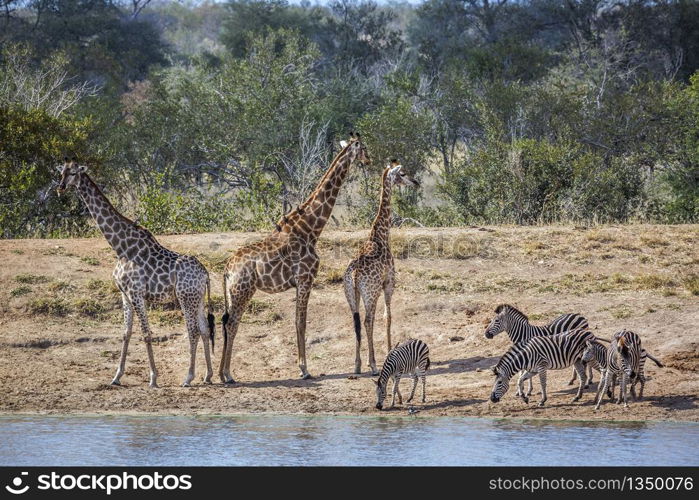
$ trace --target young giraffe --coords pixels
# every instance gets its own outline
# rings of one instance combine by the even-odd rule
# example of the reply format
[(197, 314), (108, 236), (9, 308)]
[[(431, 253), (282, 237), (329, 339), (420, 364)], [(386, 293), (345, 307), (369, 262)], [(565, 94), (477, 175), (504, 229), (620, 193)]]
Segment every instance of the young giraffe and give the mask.
[[(146, 303), (177, 301), (182, 309), (189, 335), (190, 349), (190, 363), (188, 373), (182, 385), (189, 386), (194, 377), (196, 353), (198, 338), (202, 337), (207, 368), (205, 383), (210, 383), (213, 374), (208, 340), (214, 343), (214, 319), (211, 308), (209, 275), (206, 269), (196, 258), (171, 251), (161, 246), (150, 232), (119, 213), (88, 175), (85, 166), (78, 166), (75, 161), (68, 162), (67, 158), (61, 170), (61, 179), (57, 190), (60, 196), (68, 187), (74, 187), (86, 205), (102, 233), (116, 253), (118, 260), (113, 272), (113, 279), (121, 293), (124, 313), (124, 334), (120, 360), (112, 385), (120, 385), (120, 379), (124, 373), (127, 351), (132, 331), (134, 310), (139, 319), (147, 350), (150, 370), (150, 387), (157, 388), (157, 374), (151, 342), (151, 333), (146, 308)], [(208, 295), (208, 316), (204, 312), (204, 293)]]
[(391, 204), (392, 189), (394, 185), (420, 186), (417, 181), (405, 174), (402, 166), (394, 158), (383, 172), (382, 179), (380, 205), (372, 226), (368, 239), (360, 249), (356, 258), (351, 261), (344, 275), (344, 287), (347, 300), (353, 316), (356, 339), (355, 364), (355, 373), (361, 373), (361, 356), (360, 352), (361, 334), (361, 324), (358, 310), (360, 297), (365, 307), (365, 325), (369, 350), (369, 364), (373, 375), (378, 374), (373, 343), (373, 330), (375, 311), (380, 293), (384, 291), (385, 307), (384, 315), (386, 326), (388, 350), (391, 351), (391, 313), (390, 306), (394, 285), (394, 261), (390, 250)]
[(223, 280), (225, 303), (225, 312), (223, 316), (224, 349), (219, 368), (219, 375), (222, 381), (227, 384), (235, 382), (230, 372), (233, 342), (246, 305), (258, 289), (270, 294), (296, 287), (296, 324), (298, 364), (303, 379), (311, 378), (306, 366), (305, 338), (307, 307), (313, 281), (319, 267), (319, 258), (315, 249), (316, 242), (330, 216), (341, 186), (348, 173), (350, 165), (356, 160), (364, 164), (371, 163), (368, 154), (358, 135), (351, 134), (349, 143), (342, 142), (342, 148), (308, 199), (280, 220), (275, 231), (261, 241), (240, 248), (227, 262)]

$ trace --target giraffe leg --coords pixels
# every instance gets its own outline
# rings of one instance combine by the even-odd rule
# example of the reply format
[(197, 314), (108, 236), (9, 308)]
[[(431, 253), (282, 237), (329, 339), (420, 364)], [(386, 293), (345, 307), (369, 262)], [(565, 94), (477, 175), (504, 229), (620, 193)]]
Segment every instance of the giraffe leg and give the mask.
[(312, 278), (298, 281), (297, 288), (296, 315), (297, 346), (298, 364), (300, 371), (300, 378), (305, 379), (312, 378), (307, 370), (307, 366), (305, 348), (305, 339), (308, 301), (312, 287)]
[(190, 361), (188, 373), (182, 385), (184, 387), (189, 387), (195, 375), (195, 368), (197, 344), (200, 336), (198, 323), (197, 312), (193, 311), (189, 303), (185, 301), (186, 297), (178, 297), (182, 308), (187, 329), (190, 347)]
[(392, 319), (391, 314), (391, 301), (394, 289), (394, 283), (393, 270), (390, 270), (384, 286), (384, 294), (385, 304), (384, 317), (386, 329), (387, 343), (387, 353), (391, 351), (392, 346), (391, 337), (391, 323)]
[(125, 370), (125, 364), (129, 342), (131, 337), (133, 325), (133, 308), (126, 295), (122, 293), (122, 298), (124, 318), (124, 330), (123, 341), (119, 364), (115, 376), (110, 385), (120, 385), (120, 379), (123, 375)]
[(236, 382), (231, 375), (231, 360), (233, 356), (233, 342), (238, 331), (245, 307), (255, 293), (255, 287), (250, 285), (248, 281), (242, 281), (233, 289), (225, 291), (230, 294), (231, 303), (229, 311), (228, 322), (224, 325), (223, 344), (223, 350), (218, 368), (218, 376), (224, 384), (233, 384)]
[(149, 325), (145, 303), (142, 297), (132, 298), (132, 304), (139, 319), (144, 340), (148, 356), (150, 372), (150, 381), (149, 386), (152, 388), (157, 388), (157, 372), (154, 357), (152, 343), (152, 333)]
[(205, 360), (207, 367), (207, 372), (203, 382), (210, 385), (213, 374), (213, 370), (210, 347), (210, 338), (209, 327), (204, 309), (204, 305), (202, 301), (198, 314), (198, 322), (199, 332), (201, 336), (204, 352)]
[(355, 338), (355, 364), (354, 373), (358, 374), (361, 373), (361, 322), (358, 309), (360, 301), (359, 289), (356, 285), (355, 278), (355, 261), (352, 261), (348, 267), (343, 278), (345, 295), (352, 314), (354, 326)]
[(365, 327), (369, 352), (369, 362), (368, 364), (371, 369), (372, 375), (377, 375), (378, 373), (375, 357), (375, 354), (373, 340), (373, 329), (376, 306), (377, 301), (375, 296), (366, 297), (365, 302)]

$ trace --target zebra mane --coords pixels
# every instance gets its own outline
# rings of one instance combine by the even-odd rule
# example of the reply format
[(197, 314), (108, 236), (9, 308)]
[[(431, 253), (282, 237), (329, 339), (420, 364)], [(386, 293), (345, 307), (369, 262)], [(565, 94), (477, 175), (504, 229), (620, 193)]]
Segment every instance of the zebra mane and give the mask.
[(527, 344), (513, 344), (501, 357), (493, 368), (493, 372), (497, 375), (499, 375), (499, 369), (509, 360), (517, 360), (522, 352), (525, 348)]
[(515, 307), (509, 304), (501, 304), (496, 307), (495, 312), (496, 314), (500, 314), (501, 312), (506, 311), (510, 312), (513, 316), (519, 316), (523, 319), (528, 322), (529, 321), (528, 316)]

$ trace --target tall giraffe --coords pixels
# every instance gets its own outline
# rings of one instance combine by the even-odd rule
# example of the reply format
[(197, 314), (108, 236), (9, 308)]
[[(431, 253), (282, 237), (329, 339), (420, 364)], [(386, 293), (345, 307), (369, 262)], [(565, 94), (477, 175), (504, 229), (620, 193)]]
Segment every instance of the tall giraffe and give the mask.
[(349, 142), (341, 141), (342, 148), (308, 199), (280, 220), (275, 231), (260, 241), (240, 248), (228, 261), (224, 273), (225, 312), (223, 318), (224, 347), (219, 369), (221, 380), (226, 384), (235, 382), (230, 373), (232, 346), (246, 305), (258, 289), (270, 294), (282, 292), (296, 287), (296, 325), (298, 364), (303, 379), (311, 378), (307, 368), (305, 350), (305, 335), (308, 300), (319, 265), (319, 258), (315, 249), (316, 242), (330, 216), (341, 186), (348, 173), (350, 166), (355, 160), (365, 164), (370, 164), (370, 158), (358, 135), (351, 134)]
[[(214, 319), (211, 308), (209, 275), (206, 269), (195, 257), (179, 254), (163, 247), (148, 230), (138, 225), (118, 212), (87, 173), (86, 167), (66, 160), (61, 170), (61, 179), (57, 190), (60, 196), (68, 187), (74, 187), (84, 202), (105, 238), (116, 253), (118, 260), (112, 275), (115, 283), (121, 293), (124, 313), (124, 333), (120, 361), (111, 385), (120, 385), (120, 380), (124, 372), (127, 352), (132, 331), (134, 310), (138, 317), (146, 345), (150, 370), (150, 387), (157, 387), (157, 374), (151, 342), (152, 335), (147, 316), (146, 303), (177, 301), (183, 312), (189, 336), (190, 348), (190, 363), (188, 373), (182, 385), (189, 386), (194, 377), (196, 352), (199, 336), (202, 337), (207, 368), (205, 383), (210, 383), (213, 373), (208, 340), (214, 345)], [(208, 294), (208, 316), (204, 312), (204, 293)]]
[(417, 181), (405, 174), (403, 167), (394, 158), (383, 172), (382, 179), (380, 205), (372, 226), (368, 239), (359, 250), (356, 258), (351, 261), (344, 275), (344, 287), (347, 300), (353, 316), (356, 339), (355, 362), (355, 373), (361, 373), (361, 356), (360, 352), (361, 334), (361, 324), (359, 310), (360, 296), (365, 305), (365, 325), (369, 350), (369, 364), (373, 375), (378, 375), (373, 344), (373, 330), (375, 311), (380, 293), (384, 291), (385, 307), (384, 317), (386, 322), (387, 350), (391, 351), (391, 299), (394, 288), (395, 271), (393, 259), (390, 248), (390, 228), (392, 224), (391, 209), (391, 199), (393, 185), (420, 186)]

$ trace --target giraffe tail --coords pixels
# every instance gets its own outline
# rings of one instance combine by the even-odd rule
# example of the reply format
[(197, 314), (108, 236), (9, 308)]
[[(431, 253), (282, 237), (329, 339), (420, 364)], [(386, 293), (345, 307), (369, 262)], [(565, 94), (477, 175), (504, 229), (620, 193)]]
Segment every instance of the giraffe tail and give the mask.
[(361, 322), (358, 310), (358, 292), (354, 278), (354, 266), (350, 264), (343, 277), (345, 295), (352, 313), (353, 317), (355, 336), (356, 334), (356, 341), (359, 343), (361, 339)]
[(228, 322), (229, 318), (228, 305), (228, 295), (226, 274), (224, 272), (223, 283), (224, 305), (224, 313), (221, 319), (222, 323), (223, 345), (223, 351), (225, 356), (228, 339), (227, 330), (226, 326)]
[(212, 353), (214, 352), (215, 340), (215, 318), (213, 312), (213, 308), (211, 300), (210, 287), (210, 279), (207, 274), (207, 309), (208, 307), (207, 316), (207, 320)]

